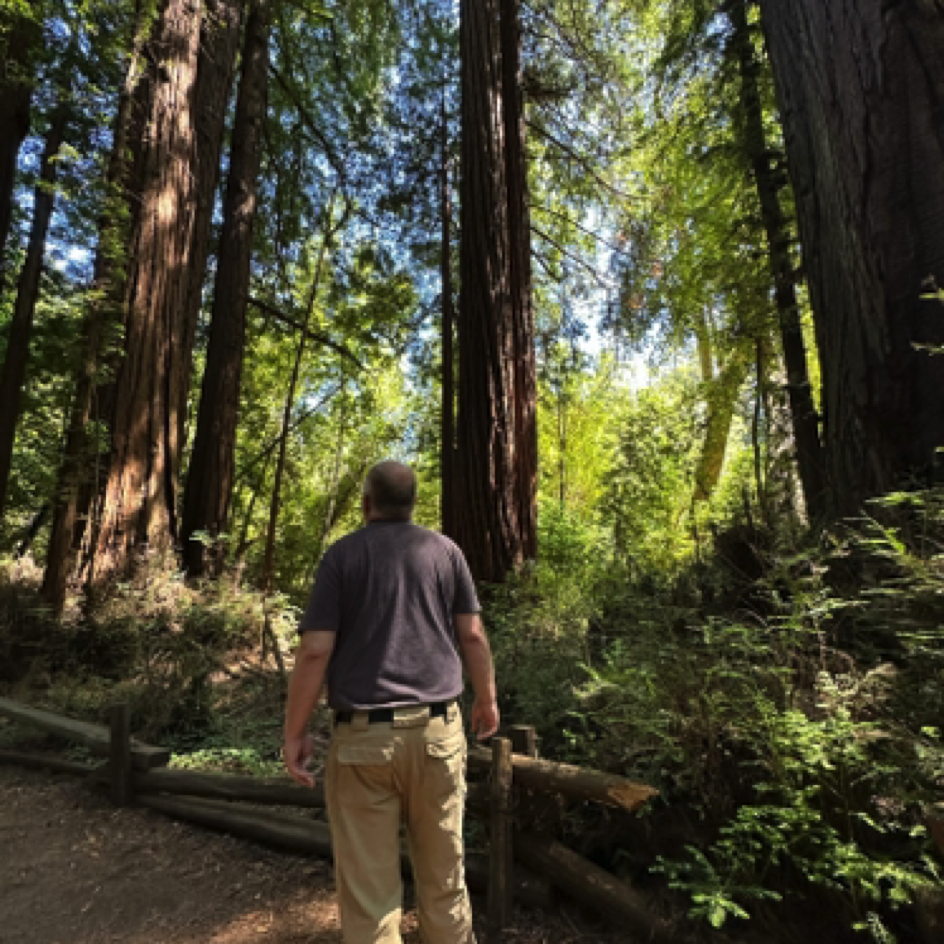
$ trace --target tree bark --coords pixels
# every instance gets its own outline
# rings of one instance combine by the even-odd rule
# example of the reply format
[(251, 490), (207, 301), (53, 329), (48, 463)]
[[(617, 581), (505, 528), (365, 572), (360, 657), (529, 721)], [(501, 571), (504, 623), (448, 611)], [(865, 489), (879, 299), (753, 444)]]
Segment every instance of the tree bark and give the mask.
[[(210, 246), (211, 229), (220, 175), (221, 156), (227, 115), (235, 74), (240, 41), (242, 15), (245, 0), (205, 0), (194, 98), (196, 166), (191, 279), (189, 284), (183, 351), (188, 360), (181, 374), (189, 379), (196, 328), (202, 304)], [(181, 413), (178, 439), (182, 447), (186, 441), (185, 414)]]
[(88, 469), (94, 447), (90, 441), (88, 429), (95, 405), (104, 347), (109, 336), (122, 320), (122, 280), (117, 276), (123, 261), (128, 231), (122, 207), (131, 167), (127, 152), (133, 129), (133, 105), (142, 76), (141, 71), (144, 20), (139, 2), (137, 9), (132, 48), (125, 80), (120, 91), (114, 124), (112, 148), (106, 173), (106, 199), (98, 227), (99, 234), (89, 306), (83, 322), (80, 344), (80, 361), (62, 461), (59, 472), (42, 594), (56, 616), (63, 611), (68, 575), (72, 568), (72, 547), (81, 508), (87, 509), (89, 501), (81, 502), (82, 492), (90, 494)]
[(139, 545), (158, 552), (171, 548), (177, 533), (177, 493), (181, 448), (180, 431), (187, 406), (190, 353), (183, 348), (187, 340), (187, 304), (191, 281), (195, 194), (196, 138), (193, 114), (202, 5), (188, 0), (165, 0), (149, 42), (147, 96), (144, 134), (134, 142), (141, 192), (135, 195), (124, 356), (117, 380), (112, 425), (112, 450), (100, 526), (88, 579), (93, 586), (111, 573), (128, 568)]
[(267, 0), (256, 0), (252, 4), (247, 25), (227, 187), (208, 348), (196, 432), (184, 499), (183, 530), (184, 561), (191, 576), (201, 575), (205, 568), (205, 544), (191, 538), (197, 530), (216, 535), (226, 532), (234, 475), (238, 409), (245, 340), (253, 227), (266, 105), (271, 2)]
[(455, 319), (453, 296), (452, 263), (452, 209), (450, 195), (448, 148), (448, 128), (445, 96), (444, 92), (442, 110), (441, 172), (441, 225), (442, 356), (441, 415), (441, 532), (456, 539), (455, 506), (455, 384), (454, 341)]
[(747, 16), (747, 0), (734, 0), (727, 8), (734, 30), (734, 43), (740, 75), (740, 99), (743, 141), (751, 164), (767, 239), (769, 263), (773, 279), (782, 348), (787, 377), (787, 388), (798, 469), (808, 516), (811, 521), (822, 521), (826, 514), (826, 494), (823, 451), (819, 431), (819, 417), (813, 401), (796, 287), (796, 278), (790, 251), (790, 235), (780, 199), (780, 185), (766, 140), (758, 81), (761, 65), (756, 55)]
[(762, 15), (778, 93), (822, 366), (825, 461), (831, 512), (855, 516), (869, 497), (941, 476), (939, 449), (944, 443), (944, 358), (930, 356), (920, 345), (944, 345), (944, 314), (939, 303), (921, 298), (932, 279), (944, 284), (944, 86), (944, 5), (939, 1), (880, 4), (865, 0), (761, 0)]
[[(41, 35), (39, 24), (26, 17), (18, 16), (4, 38), (0, 36), (0, 289), (5, 279), (4, 265), (5, 250), (11, 224), (17, 160), (20, 148), (30, 129), (30, 112), (32, 89), (31, 77), (33, 53)], [(30, 6), (34, 8), (38, 5), (33, 1)]]
[(533, 320), (530, 297), (530, 237), (520, 81), (519, 34), (516, 0), (465, 0), (461, 5), (460, 44), (462, 59), (462, 147), (459, 340), (460, 357), (457, 500), (459, 542), (477, 579), (496, 582), (536, 553), (536, 443)]
[(44, 262), (46, 238), (55, 203), (56, 157), (64, 140), (68, 121), (68, 109), (60, 102), (52, 113), (41, 160), (39, 180), (35, 188), (33, 218), (26, 258), (19, 278), (17, 292), (0, 381), (0, 519), (4, 514), (22, 393), (28, 363), (33, 322)]

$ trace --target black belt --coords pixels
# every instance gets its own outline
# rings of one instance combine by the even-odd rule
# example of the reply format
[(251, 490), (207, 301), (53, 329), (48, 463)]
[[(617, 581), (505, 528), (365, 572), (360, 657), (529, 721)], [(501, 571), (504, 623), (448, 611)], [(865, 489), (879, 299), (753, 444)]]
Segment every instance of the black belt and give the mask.
[[(396, 708), (378, 708), (367, 711), (368, 724), (381, 723), (392, 723), (395, 719)], [(448, 710), (455, 704), (455, 699), (426, 705), (405, 706), (401, 708), (426, 707), (430, 708), (430, 718), (440, 717), (444, 718), (448, 716)], [(335, 711), (334, 720), (335, 725), (342, 723), (349, 723), (353, 721), (356, 711)]]

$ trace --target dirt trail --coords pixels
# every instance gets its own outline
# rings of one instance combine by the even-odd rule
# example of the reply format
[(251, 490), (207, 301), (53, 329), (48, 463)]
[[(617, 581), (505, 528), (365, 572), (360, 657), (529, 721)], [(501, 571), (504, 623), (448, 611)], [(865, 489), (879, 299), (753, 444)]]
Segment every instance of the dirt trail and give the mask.
[[(143, 809), (114, 809), (107, 797), (71, 779), (0, 766), (0, 944), (300, 944), (342, 944), (329, 862), (283, 855), (243, 841), (177, 823)], [(614, 944), (627, 941), (625, 935), (604, 935), (574, 915), (537, 916), (521, 911), (506, 938), (516, 944)], [(404, 944), (420, 944), (413, 911), (404, 917)], [(485, 902), (476, 901), (480, 922)], [(484, 928), (477, 925), (480, 941), (485, 941)]]

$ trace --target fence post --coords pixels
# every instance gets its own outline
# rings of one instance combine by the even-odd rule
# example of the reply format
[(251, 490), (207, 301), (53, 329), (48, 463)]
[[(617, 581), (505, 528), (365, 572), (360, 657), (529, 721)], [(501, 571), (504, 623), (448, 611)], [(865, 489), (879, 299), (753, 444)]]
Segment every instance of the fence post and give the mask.
[(510, 737), (514, 753), (521, 754), (533, 758), (538, 758), (537, 739), (536, 732), (534, 726), (522, 725), (514, 725), (509, 728)]
[(511, 742), (504, 738), (495, 738), (492, 743), (491, 793), (490, 802), (490, 864), (488, 894), (488, 935), (490, 944), (497, 944), (511, 917), (513, 900), (512, 794), (513, 774)]
[(127, 704), (119, 704), (111, 707), (108, 713), (110, 729), (109, 758), (109, 778), (111, 799), (118, 806), (130, 805), (132, 792), (132, 760), (130, 740), (130, 714)]

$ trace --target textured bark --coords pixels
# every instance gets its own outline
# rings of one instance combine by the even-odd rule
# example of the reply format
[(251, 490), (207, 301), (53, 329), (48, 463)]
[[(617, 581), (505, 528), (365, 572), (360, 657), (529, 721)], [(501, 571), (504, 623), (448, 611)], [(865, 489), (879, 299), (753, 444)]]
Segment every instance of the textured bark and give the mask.
[(132, 197), (137, 209), (133, 216), (124, 356), (117, 381), (112, 427), (112, 451), (93, 568), (89, 575), (91, 583), (132, 563), (132, 551), (140, 544), (157, 551), (170, 548), (176, 535), (177, 490), (181, 448), (180, 431), (187, 406), (190, 352), (183, 349), (187, 339), (187, 305), (190, 286), (195, 201), (196, 138), (193, 115), (202, 6), (190, 0), (165, 0), (148, 45), (148, 77), (144, 135), (133, 141), (140, 191)]
[(20, 148), (30, 129), (30, 110), (32, 87), (30, 76), (34, 51), (40, 35), (38, 24), (19, 16), (5, 36), (0, 36), (0, 288), (4, 281), (4, 252), (11, 223), (17, 159)]
[(17, 292), (0, 381), (0, 519), (4, 512), (23, 385), (27, 369), (34, 316), (44, 263), (46, 237), (55, 202), (54, 186), (57, 172), (55, 158), (64, 140), (68, 117), (65, 107), (60, 105), (53, 111), (41, 161), (39, 181), (35, 189), (33, 217), (26, 258), (18, 282)]
[(733, 0), (728, 9), (734, 30), (734, 43), (740, 75), (740, 98), (743, 141), (750, 159), (767, 239), (769, 263), (773, 279), (781, 342), (787, 377), (787, 388), (798, 469), (808, 516), (812, 520), (822, 520), (826, 513), (826, 496), (823, 453), (819, 430), (819, 418), (813, 400), (797, 295), (794, 268), (790, 252), (790, 235), (780, 199), (780, 185), (765, 138), (762, 103), (758, 86), (758, 76), (761, 66), (756, 55), (747, 19), (747, 0)]
[[(181, 374), (189, 379), (196, 328), (202, 303), (210, 245), (211, 228), (220, 174), (221, 156), (228, 109), (235, 75), (242, 15), (246, 0), (205, 0), (194, 100), (194, 126), (196, 134), (195, 179), (195, 198), (191, 274), (188, 296), (183, 351), (188, 360)], [(185, 414), (181, 413), (178, 440), (182, 446), (186, 441)]]
[(944, 358), (930, 356), (915, 345), (944, 345), (944, 310), (939, 303), (920, 298), (931, 278), (944, 285), (944, 4), (939, 0), (896, 3), (867, 0), (761, 0), (762, 16), (779, 96), (823, 372), (824, 442), (831, 510), (839, 515), (857, 514), (866, 498), (940, 474), (939, 446), (944, 445)]
[(441, 173), (441, 225), (442, 358), (441, 449), (441, 529), (444, 534), (456, 539), (455, 437), (455, 385), (454, 340), (455, 320), (452, 272), (452, 209), (451, 205), (448, 152), (448, 126), (444, 95), (442, 112)]
[(462, 147), (459, 340), (460, 356), (457, 499), (459, 541), (478, 580), (499, 581), (536, 552), (536, 444), (533, 321), (530, 299), (530, 252), (516, 0), (465, 0), (461, 5), (460, 43), (462, 58)]
[(77, 530), (81, 511), (87, 510), (91, 493), (89, 467), (93, 460), (88, 430), (95, 406), (104, 346), (109, 335), (120, 322), (123, 279), (120, 274), (127, 233), (124, 215), (120, 209), (131, 168), (127, 153), (133, 127), (133, 103), (141, 77), (140, 66), (144, 36), (140, 33), (143, 19), (139, 5), (131, 54), (125, 80), (120, 91), (114, 124), (112, 148), (106, 173), (106, 202), (98, 224), (99, 238), (95, 260), (91, 301), (83, 321), (78, 372), (63, 457), (59, 472), (42, 594), (56, 615), (61, 614), (64, 605), (67, 579), (72, 569), (73, 538)]
[(192, 576), (204, 572), (205, 544), (190, 538), (198, 530), (215, 536), (226, 531), (234, 477), (238, 409), (245, 342), (253, 225), (265, 119), (271, 0), (254, 0), (247, 25), (226, 195), (208, 348), (194, 445), (185, 493), (182, 534), (186, 567)]

